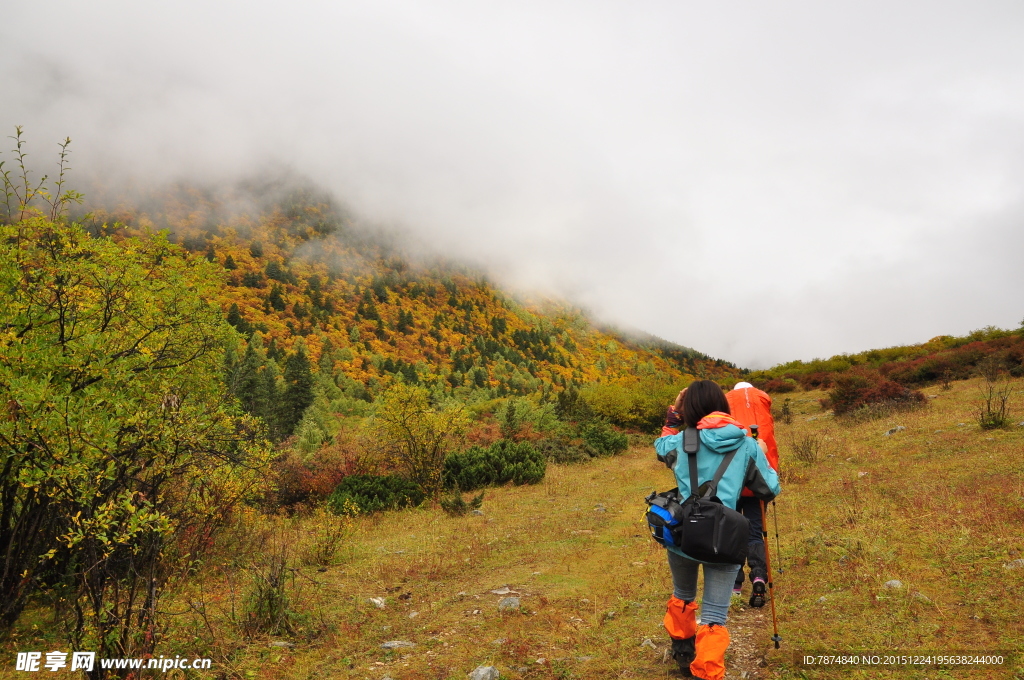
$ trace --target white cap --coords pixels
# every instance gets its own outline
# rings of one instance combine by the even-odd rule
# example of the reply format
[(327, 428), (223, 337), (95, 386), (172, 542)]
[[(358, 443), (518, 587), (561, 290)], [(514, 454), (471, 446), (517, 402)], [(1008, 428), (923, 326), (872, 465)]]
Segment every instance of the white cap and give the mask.
[(754, 386), (753, 385), (747, 382), (738, 382), (734, 387), (733, 389), (735, 390), (747, 388), (751, 388)]

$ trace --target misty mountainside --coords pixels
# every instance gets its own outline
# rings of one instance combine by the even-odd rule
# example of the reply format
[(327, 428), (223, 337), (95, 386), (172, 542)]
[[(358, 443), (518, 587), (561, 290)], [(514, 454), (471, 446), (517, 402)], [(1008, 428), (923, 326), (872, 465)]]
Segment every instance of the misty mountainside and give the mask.
[[(300, 348), (314, 366), (326, 367), (349, 397), (366, 402), (397, 380), (430, 388), (471, 403), (515, 395), (548, 398), (567, 389), (602, 383), (612, 392), (604, 400), (630, 401), (639, 393), (662, 392), (696, 377), (729, 380), (740, 373), (734, 365), (645, 333), (598, 326), (582, 311), (558, 300), (523, 301), (493, 285), (482, 271), (460, 263), (414, 256), (401, 235), (362, 224), (325, 193), (287, 182), (241, 184), (229, 193), (181, 184), (131, 200), (100, 200), (81, 221), (92, 234), (117, 238), (164, 230), (171, 241), (223, 267), (226, 283), (216, 301), (232, 325), (246, 338), (252, 338), (268, 360), (281, 364)], [(618, 418), (622, 426), (643, 427), (650, 405), (644, 405), (633, 420)]]

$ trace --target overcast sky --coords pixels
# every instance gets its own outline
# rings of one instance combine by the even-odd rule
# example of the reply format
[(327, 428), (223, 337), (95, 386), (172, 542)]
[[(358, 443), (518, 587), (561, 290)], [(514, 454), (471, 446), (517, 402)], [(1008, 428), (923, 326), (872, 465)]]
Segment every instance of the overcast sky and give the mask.
[(148, 2), (35, 0), (6, 6), (0, 17), (0, 132), (23, 124), (35, 159), (45, 158), (66, 135), (72, 137), (76, 172), (160, 182), (182, 177), (223, 180), (282, 165), (310, 177), (371, 221), (403, 227), (432, 248), (485, 265), (506, 285), (566, 296), (608, 321), (635, 327), (749, 367), (914, 342), (991, 325), (1016, 328), (1024, 314), (1024, 2), (764, 2), (438, 1)]

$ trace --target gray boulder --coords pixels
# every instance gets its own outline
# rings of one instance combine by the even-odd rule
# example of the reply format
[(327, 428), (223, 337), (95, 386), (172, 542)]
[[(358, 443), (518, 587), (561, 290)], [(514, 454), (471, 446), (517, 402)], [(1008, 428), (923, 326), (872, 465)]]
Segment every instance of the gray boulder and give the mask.
[(505, 597), (498, 603), (498, 611), (517, 611), (520, 607), (520, 597)]
[(498, 680), (500, 676), (498, 669), (492, 666), (480, 666), (470, 673), (469, 676), (470, 680)]

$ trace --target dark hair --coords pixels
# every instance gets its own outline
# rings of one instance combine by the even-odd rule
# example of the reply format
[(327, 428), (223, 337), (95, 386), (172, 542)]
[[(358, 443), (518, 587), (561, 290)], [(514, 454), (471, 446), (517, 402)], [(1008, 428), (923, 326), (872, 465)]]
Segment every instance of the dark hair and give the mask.
[(715, 411), (730, 413), (729, 403), (724, 393), (718, 384), (710, 380), (698, 380), (689, 385), (683, 398), (683, 419), (686, 427), (695, 427), (702, 418)]

